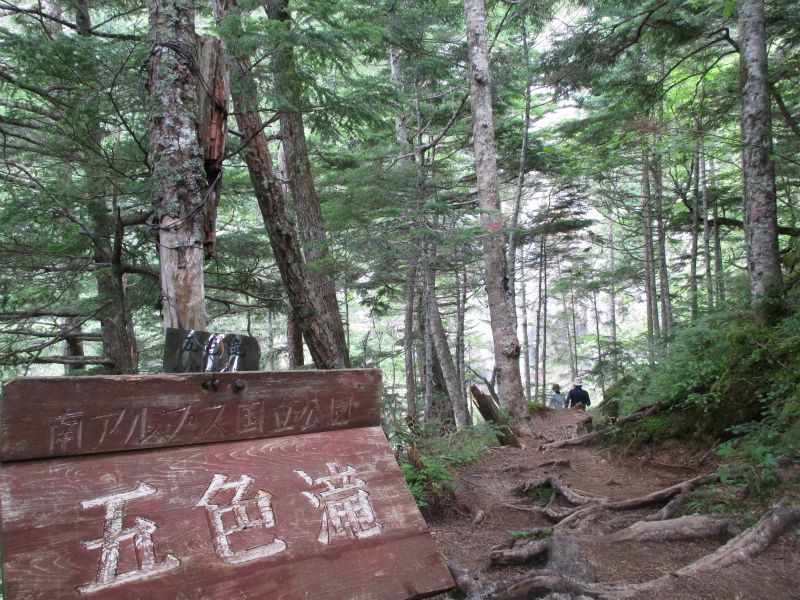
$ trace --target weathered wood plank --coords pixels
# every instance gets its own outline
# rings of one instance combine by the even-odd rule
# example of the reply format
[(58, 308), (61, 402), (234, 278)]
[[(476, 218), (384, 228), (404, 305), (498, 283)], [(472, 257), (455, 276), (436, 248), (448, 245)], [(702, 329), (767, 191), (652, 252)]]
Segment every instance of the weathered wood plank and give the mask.
[(2, 419), (0, 425), (0, 457), (3, 461), (107, 452), (281, 436), (378, 425), (380, 421), (381, 371), (374, 369), (289, 372), (248, 372), (208, 374), (31, 378), (11, 379), (3, 384)]
[(5, 592), (7, 600), (62, 599), (232, 599), (356, 598), (388, 600), (425, 597), (453, 586), (380, 428), (370, 427), (270, 439), (2, 464), (0, 475)]

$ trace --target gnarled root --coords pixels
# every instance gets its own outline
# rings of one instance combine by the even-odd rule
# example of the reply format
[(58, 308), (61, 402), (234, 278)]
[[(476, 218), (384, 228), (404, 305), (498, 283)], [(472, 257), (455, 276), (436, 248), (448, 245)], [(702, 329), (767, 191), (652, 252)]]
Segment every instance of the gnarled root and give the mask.
[(621, 600), (641, 598), (642, 592), (651, 592), (673, 581), (677, 577), (687, 577), (706, 572), (721, 569), (738, 562), (746, 561), (765, 550), (786, 531), (800, 523), (800, 505), (786, 506), (779, 504), (772, 508), (758, 523), (746, 530), (712, 553), (676, 571), (644, 583), (608, 585), (589, 583), (584, 583), (552, 571), (542, 570), (532, 570), (525, 578), (510, 586), (498, 594), (491, 596), (491, 600), (521, 600), (532, 597), (543, 596), (550, 592), (580, 594), (597, 599)]
[(573, 595), (582, 595), (592, 598), (604, 598), (602, 593), (594, 590), (594, 584), (585, 584), (556, 572), (548, 569), (537, 569), (529, 572), (528, 576), (503, 590), (491, 596), (491, 600), (525, 600), (545, 596), (550, 593), (563, 593)]
[(450, 572), (456, 585), (457, 589), (465, 595), (465, 600), (483, 600), (485, 597), (483, 586), (480, 581), (470, 575), (469, 571), (465, 568), (458, 564), (450, 561), (446, 561), (446, 565)]
[(583, 536), (579, 538), (581, 540), (605, 544), (626, 541), (669, 541), (699, 539), (718, 536), (725, 531), (733, 523), (733, 519), (693, 515), (662, 521), (640, 521), (622, 530), (612, 534), (596, 536)]
[(496, 565), (500, 564), (505, 565), (518, 564), (522, 564), (544, 555), (548, 552), (550, 543), (549, 538), (536, 540), (520, 545), (515, 544), (512, 548), (492, 550), (489, 555), (492, 564)]
[(617, 511), (637, 509), (658, 502), (669, 500), (681, 493), (687, 493), (700, 485), (712, 481), (716, 478), (715, 474), (699, 476), (641, 497), (617, 501), (600, 500), (595, 504), (580, 508), (557, 524), (558, 527), (565, 527), (577, 522), (595, 512), (602, 510), (610, 510)]
[(571, 489), (556, 475), (552, 475), (546, 478), (542, 478), (525, 483), (515, 488), (514, 492), (518, 495), (525, 495), (536, 489), (550, 487), (553, 491), (551, 498), (551, 502), (556, 495), (561, 495), (566, 501), (575, 506), (581, 506), (593, 502), (606, 502), (607, 499), (590, 493)]
[(764, 551), (787, 530), (800, 522), (800, 505), (788, 506), (778, 504), (768, 511), (760, 521), (737, 536), (713, 553), (677, 571), (674, 575), (685, 576), (712, 569), (725, 567), (737, 562), (745, 561)]

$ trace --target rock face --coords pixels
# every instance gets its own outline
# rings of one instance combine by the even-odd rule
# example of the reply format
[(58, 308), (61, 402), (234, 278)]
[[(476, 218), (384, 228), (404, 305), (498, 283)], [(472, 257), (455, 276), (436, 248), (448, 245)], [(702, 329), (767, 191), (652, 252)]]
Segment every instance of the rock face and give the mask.
[(588, 563), (581, 552), (579, 543), (568, 534), (563, 531), (555, 530), (550, 538), (550, 549), (546, 568), (581, 582), (589, 583), (597, 580)]

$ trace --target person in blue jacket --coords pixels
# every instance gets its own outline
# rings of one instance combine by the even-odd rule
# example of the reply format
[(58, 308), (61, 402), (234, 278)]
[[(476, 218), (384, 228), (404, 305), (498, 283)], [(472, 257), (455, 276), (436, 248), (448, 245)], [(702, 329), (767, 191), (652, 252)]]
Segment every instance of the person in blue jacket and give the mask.
[(569, 392), (566, 400), (568, 409), (578, 406), (580, 406), (583, 410), (591, 404), (588, 392), (582, 389), (582, 378), (578, 377), (573, 382), (573, 388)]
[(560, 392), (560, 387), (557, 383), (552, 385), (552, 392), (549, 398), (549, 407), (552, 409), (564, 409), (564, 404), (565, 398)]

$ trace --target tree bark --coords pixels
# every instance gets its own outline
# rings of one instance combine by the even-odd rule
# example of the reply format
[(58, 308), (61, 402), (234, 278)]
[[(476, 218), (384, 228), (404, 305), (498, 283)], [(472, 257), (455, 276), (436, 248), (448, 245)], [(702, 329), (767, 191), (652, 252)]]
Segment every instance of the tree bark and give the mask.
[(206, 35), (198, 37), (198, 60), (199, 72), (197, 92), (200, 133), (200, 140), (204, 156), (204, 169), (209, 187), (204, 212), (204, 255), (207, 260), (213, 257), (216, 239), (216, 226), (217, 210), (221, 195), (221, 176), (227, 144), (228, 130), (227, 126), (228, 104), (230, 93), (228, 61), (220, 40), (211, 36)]
[(304, 365), (303, 336), (301, 325), (294, 311), (290, 310), (287, 319), (287, 347), (288, 369), (295, 369)]
[[(667, 260), (666, 231), (664, 219), (664, 205), (662, 157), (661, 149), (662, 139), (660, 134), (656, 137), (658, 149), (654, 157), (653, 166), (654, 191), (656, 224), (656, 234), (658, 253), (659, 292), (661, 309), (662, 336), (665, 342), (669, 340), (672, 332), (672, 309), (669, 284), (669, 273)], [(663, 99), (659, 104), (659, 126), (663, 125)], [(663, 62), (660, 68), (663, 72)]]
[[(521, 20), (521, 33), (525, 65), (526, 84), (525, 89), (525, 107), (523, 115), (522, 134), (522, 142), (519, 157), (519, 163), (512, 210), (508, 243), (507, 258), (510, 299), (510, 308), (516, 324), (517, 317), (516, 294), (516, 281), (517, 229), (523, 193), (526, 169), (527, 149), (530, 123), (531, 101), (531, 79), (529, 63), (529, 51), (524, 16)], [(526, 393), (529, 394), (529, 385), (526, 389)]]
[(478, 408), (481, 415), (485, 421), (489, 421), (495, 423), (499, 429), (497, 436), (501, 445), (522, 448), (522, 444), (518, 438), (509, 427), (507, 421), (499, 410), (491, 396), (484, 394), (477, 386), (472, 385), (470, 389), (473, 397), (473, 401)]
[(738, 0), (738, 21), (740, 56), (740, 80), (743, 196), (743, 216), (750, 288), (754, 304), (761, 319), (768, 323), (774, 322), (780, 312), (783, 287), (777, 232), (777, 209), (774, 164), (772, 160), (771, 106), (769, 93), (764, 0)]
[(610, 316), (611, 352), (611, 365), (612, 375), (611, 380), (612, 384), (616, 384), (619, 377), (619, 357), (617, 337), (617, 305), (616, 286), (614, 281), (615, 263), (613, 222), (609, 222), (609, 267), (612, 274), (609, 290)]
[[(343, 355), (331, 322), (320, 317), (319, 308), (320, 302), (312, 285), (296, 231), (289, 217), (286, 201), (274, 171), (272, 159), (255, 95), (244, 90), (255, 89), (249, 57), (237, 54), (229, 56), (232, 76), (240, 83), (233, 96), (237, 125), (244, 137), (247, 148), (244, 154), (259, 207), (269, 236), (270, 242), (292, 309), (300, 323), (303, 336), (315, 365), (322, 369), (345, 368), (347, 361)], [(234, 29), (239, 36), (243, 35), (240, 17), (235, 0), (214, 0), (213, 6), (217, 20), (221, 21), (228, 14), (235, 20)]]
[(530, 352), (529, 331), (527, 302), (526, 285), (523, 254), (521, 251), (519, 263), (521, 301), (520, 305), (522, 320), (521, 324), (522, 340), (523, 374), (525, 397), (527, 403), (531, 401), (530, 359)]
[(656, 293), (653, 251), (650, 183), (649, 174), (649, 158), (647, 149), (643, 149), (642, 179), (643, 199), (642, 219), (644, 254), (645, 289), (647, 311), (648, 357), (651, 366), (655, 365), (654, 352), (655, 341), (660, 338), (659, 320)]
[[(327, 242), (320, 201), (316, 193), (309, 159), (302, 114), (302, 94), (297, 80), (293, 46), (287, 42), (281, 42), (273, 55), (273, 67), (279, 104), (280, 133), (284, 150), (286, 171), (283, 176), (288, 180), (297, 219), (298, 229), (309, 271), (309, 284), (314, 288), (317, 301), (318, 318), (331, 333), (333, 342), (345, 368), (350, 366), (349, 354), (337, 298), (334, 280), (320, 269), (328, 254)], [(291, 17), (287, 9), (288, 0), (271, 0), (266, 3), (269, 19), (279, 22), (288, 30), (291, 23)]]
[(412, 424), (416, 423), (417, 418), (416, 395), (416, 384), (414, 354), (414, 324), (415, 302), (415, 282), (417, 266), (417, 261), (413, 259), (408, 268), (406, 279), (406, 301), (404, 327), (404, 339), (403, 343), (406, 383), (407, 417), (408, 422)]
[(488, 57), (484, 4), (483, 0), (466, 0), (464, 4), (470, 67), (469, 77), (473, 131), (473, 140), (481, 215), (481, 225), (484, 232), (484, 259), (485, 277), (494, 347), (495, 366), (499, 395), (504, 406), (514, 417), (523, 415), (525, 405), (519, 366), (520, 346), (517, 337), (514, 317), (509, 307), (509, 286), (504, 250), (495, 147), (489, 62)]
[(152, 195), (159, 222), (159, 248), (163, 317), (164, 327), (205, 330), (207, 318), (205, 308), (203, 258), (205, 202), (208, 188), (203, 171), (203, 152), (199, 142), (198, 108), (196, 94), (196, 41), (194, 23), (194, 2), (178, 2), (174, 0), (149, 0), (150, 41), (151, 51), (148, 63), (149, 89), (151, 99), (149, 161), (152, 167)]
[[(692, 325), (696, 324), (698, 316), (698, 280), (697, 273), (699, 238), (699, 208), (700, 202), (699, 175), (700, 143), (699, 140), (693, 154), (693, 162), (691, 172), (693, 183), (692, 187), (693, 191), (692, 196), (692, 219), (690, 261), (690, 322)], [(696, 129), (700, 129), (699, 119), (696, 123)]]
[(453, 408), (457, 429), (464, 429), (467, 423), (466, 404), (461, 393), (461, 387), (458, 375), (449, 345), (439, 309), (432, 263), (435, 259), (435, 249), (430, 249), (425, 268), (426, 289), (428, 294), (427, 322), (441, 367), (445, 385)]

